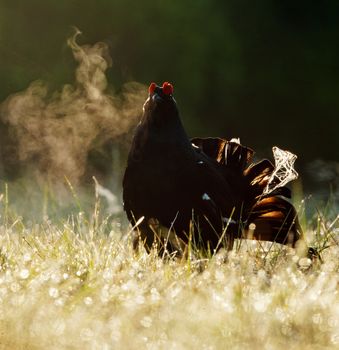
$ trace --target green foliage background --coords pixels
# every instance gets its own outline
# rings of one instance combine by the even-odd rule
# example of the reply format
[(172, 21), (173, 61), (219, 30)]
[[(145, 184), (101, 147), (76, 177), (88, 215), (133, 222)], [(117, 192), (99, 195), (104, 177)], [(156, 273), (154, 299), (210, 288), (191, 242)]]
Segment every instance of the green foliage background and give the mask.
[(188, 133), (192, 136), (203, 135), (216, 135), (229, 138), (239, 136), (244, 144), (268, 153), (272, 144), (291, 150), (299, 155), (300, 164), (316, 158), (334, 160), (338, 158), (339, 140), (338, 136), (339, 84), (339, 1), (245, 0), (141, 0), (137, 1), (127, 0), (29, 0), (0, 0), (0, 100), (4, 100), (9, 94), (25, 89), (31, 81), (38, 79), (48, 81), (52, 89), (73, 81), (75, 63), (65, 40), (73, 33), (71, 26), (77, 26), (83, 33), (79, 43), (93, 43), (103, 41), (109, 44), (114, 66), (108, 72), (110, 84), (117, 90), (126, 81), (134, 80), (147, 84), (151, 81), (161, 82), (165, 80), (173, 82), (176, 95)]

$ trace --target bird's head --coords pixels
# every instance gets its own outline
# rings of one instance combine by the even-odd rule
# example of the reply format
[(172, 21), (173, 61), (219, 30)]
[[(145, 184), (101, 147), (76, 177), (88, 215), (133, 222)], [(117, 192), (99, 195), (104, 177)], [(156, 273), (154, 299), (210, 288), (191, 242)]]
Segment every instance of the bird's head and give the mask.
[(151, 83), (149, 87), (149, 95), (143, 107), (143, 121), (153, 123), (157, 126), (161, 126), (167, 122), (178, 118), (178, 111), (176, 102), (173, 96), (173, 85), (165, 81), (162, 86), (159, 86), (155, 83)]

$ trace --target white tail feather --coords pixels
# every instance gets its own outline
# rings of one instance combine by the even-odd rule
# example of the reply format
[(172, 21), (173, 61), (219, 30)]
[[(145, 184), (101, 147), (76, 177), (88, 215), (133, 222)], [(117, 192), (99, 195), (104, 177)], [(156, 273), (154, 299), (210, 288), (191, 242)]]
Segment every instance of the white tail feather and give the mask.
[(265, 194), (271, 193), (271, 192), (280, 187), (282, 187), (291, 181), (298, 178), (298, 174), (294, 168), (294, 163), (297, 158), (296, 155), (288, 151), (283, 150), (277, 147), (273, 147), (272, 149), (275, 162), (275, 169), (272, 174), (263, 192)]

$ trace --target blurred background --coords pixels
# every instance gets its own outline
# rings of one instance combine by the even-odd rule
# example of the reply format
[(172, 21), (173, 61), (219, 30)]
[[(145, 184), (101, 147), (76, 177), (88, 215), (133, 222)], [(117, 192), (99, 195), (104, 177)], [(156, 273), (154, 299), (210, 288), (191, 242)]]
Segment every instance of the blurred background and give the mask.
[[(83, 33), (76, 39), (79, 45), (104, 42), (109, 50), (102, 55), (113, 58), (106, 71), (107, 83), (104, 87), (108, 94), (119, 95), (126, 83), (134, 81), (148, 86), (151, 81), (159, 82), (169, 81), (174, 84), (175, 96), (180, 108), (184, 124), (190, 136), (240, 137), (242, 143), (255, 149), (260, 156), (271, 157), (271, 146), (276, 145), (298, 155), (297, 169), (302, 175), (304, 191), (338, 195), (339, 151), (338, 127), (339, 123), (339, 1), (249, 0), (141, 0), (137, 1), (125, 0), (29, 0), (0, 0), (0, 100), (4, 103), (15, 93), (26, 90), (34, 80), (44, 81), (49, 92), (58, 91), (66, 84), (74, 84), (77, 63), (66, 40), (74, 34), (74, 25)], [(5, 107), (0, 120), (0, 179), (8, 182), (24, 175), (23, 165), (16, 153), (18, 135), (7, 117)], [(119, 146), (120, 167), (124, 165), (126, 149), (133, 129), (131, 124), (115, 137), (109, 138), (89, 151), (87, 172), (95, 171), (104, 175), (112, 170), (117, 158), (116, 144), (122, 137), (127, 140), (123, 149)]]

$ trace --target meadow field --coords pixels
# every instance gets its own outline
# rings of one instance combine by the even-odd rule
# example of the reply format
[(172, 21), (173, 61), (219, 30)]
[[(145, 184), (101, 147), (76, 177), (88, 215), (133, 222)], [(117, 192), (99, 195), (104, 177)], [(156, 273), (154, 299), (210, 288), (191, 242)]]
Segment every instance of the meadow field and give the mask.
[(299, 246), (296, 250), (278, 245), (248, 241), (237, 241), (232, 252), (222, 250), (203, 255), (193, 246), (189, 246), (187, 259), (179, 259), (165, 254), (159, 257), (156, 251), (148, 255), (141, 246), (137, 253), (132, 248), (130, 227), (121, 226), (119, 219), (105, 214), (99, 198), (93, 198), (92, 211), (81, 211), (80, 207), (73, 212), (51, 218), (46, 216), (39, 222), (24, 219), (11, 205), (10, 189), (5, 185), (0, 196), (0, 349), (287, 349), (337, 349), (339, 345), (339, 308), (338, 281), (339, 255), (338, 218), (319, 212), (305, 222), (307, 242), (321, 254), (310, 259), (305, 256), (305, 247)]
[[(225, 349), (306, 350), (339, 349), (339, 235), (338, 174), (339, 48), (337, 44), (339, 2), (281, 1), (276, 2), (228, 1), (167, 2), (161, 1), (56, 1), (35, 0), (30, 2), (0, 1), (0, 350), (95, 349), (202, 350)], [(297, 209), (305, 238), (295, 249), (267, 242), (237, 240), (232, 251), (202, 252), (190, 241), (182, 258), (155, 249), (148, 255), (141, 244), (138, 250), (133, 249), (133, 229), (128, 223), (121, 203), (122, 177), (133, 132), (140, 119), (151, 81), (171, 81), (175, 87), (174, 93), (188, 136), (215, 136), (231, 139), (238, 137), (257, 152), (257, 160), (271, 157), (270, 147), (276, 145), (301, 156), (298, 166), (306, 193), (312, 191), (317, 199), (308, 198), (301, 186), (293, 184), (293, 203)], [(291, 179), (295, 179), (294, 158), (282, 164)], [(105, 188), (97, 183), (93, 192), (92, 177), (98, 178)]]

